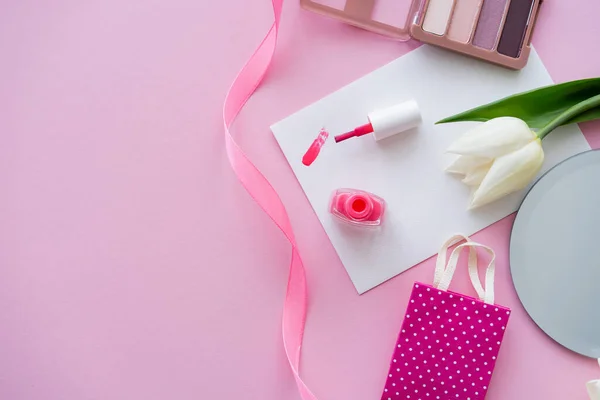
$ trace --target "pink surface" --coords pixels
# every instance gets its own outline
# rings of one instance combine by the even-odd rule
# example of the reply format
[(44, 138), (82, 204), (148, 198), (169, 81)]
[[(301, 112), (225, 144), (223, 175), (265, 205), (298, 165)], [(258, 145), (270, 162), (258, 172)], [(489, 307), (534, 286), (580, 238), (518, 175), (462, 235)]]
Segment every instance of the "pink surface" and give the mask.
[[(270, 2), (233, 0), (228, 2), (139, 0), (127, 2), (113, 0), (26, 2), (3, 1), (0, 17), (0, 131), (5, 139), (0, 147), (0, 327), (0, 399), (189, 399), (234, 398), (276, 400), (299, 398), (282, 346), (280, 325), (290, 251), (286, 241), (238, 184), (225, 157), (220, 107), (228, 86), (271, 24)], [(361, 400), (380, 397), (393, 346), (414, 280), (432, 281), (434, 262), (428, 261), (359, 298), (270, 133), (268, 125), (414, 48), (415, 43), (401, 44), (301, 11), (295, 0), (289, 0), (284, 9), (281, 38), (273, 69), (234, 127), (240, 142), (277, 188), (287, 204), (308, 271), (310, 301), (303, 362), (305, 380), (320, 399)], [(584, 382), (600, 375), (597, 363), (558, 347), (531, 322), (519, 304), (508, 274), (508, 239), (512, 218), (508, 218), (475, 236), (476, 240), (498, 250), (496, 301), (513, 309), (487, 399), (586, 399)], [(600, 54), (596, 53), (600, 4), (592, 0), (545, 1), (533, 41), (555, 81), (600, 75)], [(594, 147), (600, 147), (600, 123), (582, 126)], [(470, 294), (466, 270), (460, 269), (452, 289)]]

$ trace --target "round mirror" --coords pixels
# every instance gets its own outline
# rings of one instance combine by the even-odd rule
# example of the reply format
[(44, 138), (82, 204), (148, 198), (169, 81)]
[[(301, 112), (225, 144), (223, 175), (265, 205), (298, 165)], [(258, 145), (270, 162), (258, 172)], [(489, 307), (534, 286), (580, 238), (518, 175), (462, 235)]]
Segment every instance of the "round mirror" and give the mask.
[(510, 243), (510, 261), (512, 278), (519, 297), (524, 307), (536, 324), (553, 339), (570, 350), (591, 357), (600, 358), (600, 151), (589, 151), (570, 158), (551, 169), (534, 185), (525, 198), (517, 214), (513, 228)]

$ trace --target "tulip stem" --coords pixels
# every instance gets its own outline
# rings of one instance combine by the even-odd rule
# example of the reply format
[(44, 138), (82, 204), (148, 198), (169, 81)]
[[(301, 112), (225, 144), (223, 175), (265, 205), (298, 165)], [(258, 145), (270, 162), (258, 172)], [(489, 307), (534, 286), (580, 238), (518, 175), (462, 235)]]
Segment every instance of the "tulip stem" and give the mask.
[(539, 138), (543, 139), (546, 135), (559, 126), (579, 115), (595, 107), (600, 106), (600, 95), (596, 95), (573, 106), (560, 114), (543, 127), (536, 133)]

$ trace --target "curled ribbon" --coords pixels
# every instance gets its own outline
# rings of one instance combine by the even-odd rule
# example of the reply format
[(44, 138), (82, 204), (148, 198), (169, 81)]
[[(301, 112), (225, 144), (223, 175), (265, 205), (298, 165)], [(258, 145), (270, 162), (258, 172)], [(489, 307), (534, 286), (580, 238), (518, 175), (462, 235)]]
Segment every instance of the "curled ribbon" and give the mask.
[[(600, 379), (596, 379), (598, 380), (593, 380), (588, 382), (586, 386), (587, 386), (588, 393), (590, 397), (590, 400), (600, 400)], [(598, 361), (600, 365), (600, 358)]]
[(307, 290), (306, 285), (305, 269), (301, 259), (289, 217), (279, 196), (270, 183), (249, 159), (235, 141), (229, 130), (238, 114), (264, 78), (274, 54), (281, 15), (283, 0), (272, 0), (274, 15), (274, 21), (266, 36), (236, 77), (227, 94), (223, 108), (224, 132), (227, 155), (234, 172), (242, 184), (251, 196), (279, 228), (289, 241), (292, 247), (290, 270), (283, 310), (282, 329), (284, 348), (302, 400), (317, 400), (299, 376), (299, 365), (306, 315)]

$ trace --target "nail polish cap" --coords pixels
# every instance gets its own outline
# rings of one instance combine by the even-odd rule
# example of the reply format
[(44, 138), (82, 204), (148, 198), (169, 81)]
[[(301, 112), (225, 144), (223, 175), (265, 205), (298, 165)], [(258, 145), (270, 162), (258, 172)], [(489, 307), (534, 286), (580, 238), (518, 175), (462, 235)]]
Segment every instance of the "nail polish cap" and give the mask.
[(372, 112), (368, 114), (368, 118), (373, 128), (373, 135), (376, 141), (378, 141), (416, 127), (420, 124), (422, 120), (418, 104), (413, 99), (390, 107)]

